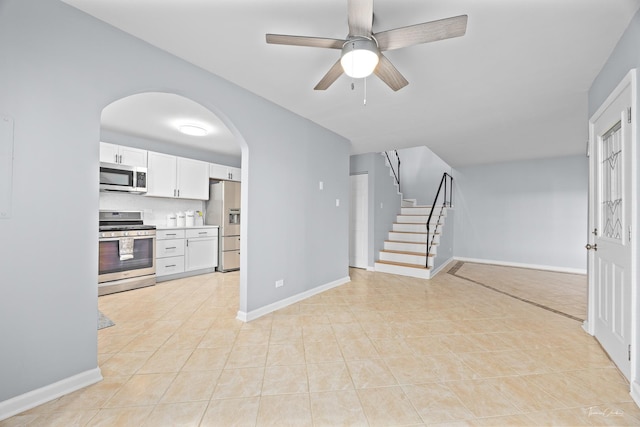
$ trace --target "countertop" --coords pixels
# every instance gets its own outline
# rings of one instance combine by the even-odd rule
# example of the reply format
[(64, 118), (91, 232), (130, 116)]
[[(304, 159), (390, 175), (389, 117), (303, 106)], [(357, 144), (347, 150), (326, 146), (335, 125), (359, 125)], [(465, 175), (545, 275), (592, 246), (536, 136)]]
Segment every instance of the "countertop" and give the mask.
[(169, 227), (165, 225), (158, 225), (156, 226), (157, 230), (176, 230), (197, 229), (204, 229), (215, 228), (219, 228), (219, 226), (217, 225), (203, 225), (199, 226), (181, 227)]

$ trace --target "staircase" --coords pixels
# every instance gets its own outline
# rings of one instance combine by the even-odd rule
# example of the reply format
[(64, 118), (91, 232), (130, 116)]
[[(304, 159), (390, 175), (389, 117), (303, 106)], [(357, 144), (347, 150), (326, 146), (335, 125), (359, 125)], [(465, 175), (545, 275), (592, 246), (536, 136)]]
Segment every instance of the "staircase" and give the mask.
[[(426, 279), (430, 279), (433, 268), (441, 233), (447, 213), (447, 206), (451, 207), (452, 177), (448, 173), (444, 173), (433, 203), (434, 209), (430, 206), (418, 206), (415, 199), (401, 199), (401, 212), (397, 217), (379, 255), (379, 259), (375, 264), (375, 271)], [(380, 154), (386, 157), (385, 162), (390, 169), (390, 175), (394, 177), (397, 190), (400, 195), (400, 159), (396, 150), (397, 168), (397, 174), (392, 164), (389, 155), (385, 152)], [(442, 204), (439, 204), (439, 197), (444, 187)], [(427, 221), (430, 225), (427, 230)], [(449, 193), (447, 196), (447, 184)]]
[[(379, 254), (379, 259), (375, 264), (375, 270), (382, 272), (426, 279), (430, 279), (434, 257), (436, 256), (439, 239), (446, 215), (446, 208), (441, 217), (434, 215), (431, 220), (431, 235), (433, 242), (429, 255), (427, 257), (427, 242), (426, 223), (432, 206), (414, 206), (401, 206), (401, 212), (394, 223), (382, 250)], [(408, 204), (403, 201), (403, 205)]]

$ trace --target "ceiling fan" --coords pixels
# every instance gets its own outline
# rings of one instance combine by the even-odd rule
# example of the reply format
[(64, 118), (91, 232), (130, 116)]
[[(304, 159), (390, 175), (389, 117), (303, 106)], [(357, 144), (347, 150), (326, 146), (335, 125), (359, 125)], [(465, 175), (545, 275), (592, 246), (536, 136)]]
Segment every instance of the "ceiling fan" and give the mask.
[(372, 32), (373, 18), (373, 0), (348, 0), (348, 21), (349, 33), (345, 40), (340, 39), (274, 34), (266, 34), (266, 43), (338, 49), (342, 50), (341, 56), (314, 88), (316, 90), (325, 90), (344, 73), (355, 78), (362, 78), (374, 73), (395, 92), (409, 83), (382, 52), (406, 47), (413, 45), (462, 36), (466, 33), (467, 14), (375, 33)]

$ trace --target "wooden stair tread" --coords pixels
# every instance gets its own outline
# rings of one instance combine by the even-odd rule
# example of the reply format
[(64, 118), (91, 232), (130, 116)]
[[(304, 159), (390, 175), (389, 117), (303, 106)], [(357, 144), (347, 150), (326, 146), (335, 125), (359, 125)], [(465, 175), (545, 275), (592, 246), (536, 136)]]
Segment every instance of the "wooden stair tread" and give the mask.
[(404, 267), (408, 267), (412, 268), (428, 270), (432, 268), (430, 267), (425, 267), (424, 265), (405, 263), (403, 263), (391, 261), (380, 260), (375, 262), (378, 263), (390, 265), (394, 265)]

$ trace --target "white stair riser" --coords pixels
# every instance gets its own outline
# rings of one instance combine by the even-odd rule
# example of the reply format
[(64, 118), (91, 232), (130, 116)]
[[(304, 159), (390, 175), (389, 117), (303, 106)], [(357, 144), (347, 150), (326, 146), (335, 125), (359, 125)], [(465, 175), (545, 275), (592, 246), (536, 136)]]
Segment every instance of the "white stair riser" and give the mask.
[(424, 255), (414, 255), (397, 253), (387, 252), (380, 252), (380, 259), (384, 261), (390, 261), (394, 262), (412, 264), (421, 265), (425, 265), (426, 259), (427, 257)]
[[(426, 243), (427, 239), (427, 234), (398, 233), (391, 231), (389, 234), (389, 240), (393, 240), (407, 242)], [(441, 235), (437, 234), (434, 239), (434, 243), (438, 243)]]
[(426, 247), (427, 247), (426, 243), (417, 243), (397, 242), (384, 242), (384, 249), (390, 250), (403, 251), (423, 253), (426, 253)]
[[(422, 224), (398, 223), (394, 223), (392, 227), (392, 231), (400, 231), (409, 232), (422, 233), (426, 233), (426, 224), (422, 223)], [(435, 222), (430, 225), (430, 231), (433, 233), (435, 230), (436, 226)], [(438, 229), (442, 228), (441, 224)]]
[(426, 279), (430, 279), (430, 270), (424, 269), (420, 269), (408, 267), (392, 265), (381, 263), (375, 263), (375, 270), (381, 272), (419, 278)]
[[(428, 216), (431, 211), (431, 207), (419, 206), (421, 207), (401, 207), (400, 215), (424, 215)], [(440, 207), (434, 208), (433, 216), (436, 216), (440, 214)], [(448, 208), (443, 209), (443, 216), (446, 216)]]
[[(398, 215), (396, 221), (396, 222), (401, 223), (415, 223), (426, 224), (428, 219), (428, 215)], [(439, 217), (435, 215), (431, 218), (430, 223), (434, 224), (434, 223), (438, 222)], [(444, 217), (440, 218), (440, 223), (444, 223)]]
[[(426, 244), (409, 243), (399, 242), (384, 242), (384, 250), (397, 251), (412, 252), (416, 253), (425, 254), (426, 252)], [(437, 248), (438, 246), (434, 244), (431, 247), (430, 255), (437, 255)]]

